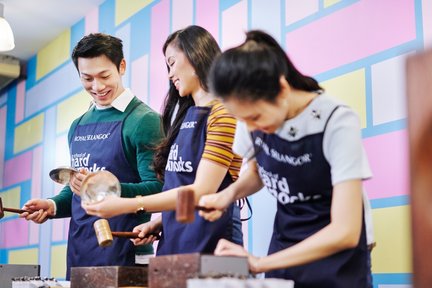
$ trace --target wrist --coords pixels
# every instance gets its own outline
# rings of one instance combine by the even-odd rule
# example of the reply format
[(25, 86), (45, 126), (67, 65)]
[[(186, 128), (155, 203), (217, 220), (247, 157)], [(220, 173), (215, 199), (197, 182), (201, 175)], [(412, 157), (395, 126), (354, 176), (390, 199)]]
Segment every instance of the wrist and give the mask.
[(261, 265), (262, 259), (261, 257), (249, 256), (250, 270), (252, 273), (256, 274), (264, 272), (262, 269)]
[(146, 213), (146, 211), (144, 207), (145, 205), (145, 201), (143, 196), (142, 195), (137, 195), (134, 202), (135, 202), (134, 208), (133, 208), (135, 213)]

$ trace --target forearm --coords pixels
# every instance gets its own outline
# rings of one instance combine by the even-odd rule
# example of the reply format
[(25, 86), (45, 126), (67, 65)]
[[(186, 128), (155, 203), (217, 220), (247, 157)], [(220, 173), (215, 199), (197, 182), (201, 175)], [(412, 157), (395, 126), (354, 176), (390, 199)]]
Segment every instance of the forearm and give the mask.
[(154, 212), (159, 212), (169, 210), (175, 210), (176, 206), (177, 194), (177, 189), (171, 189), (171, 190), (160, 193), (155, 194), (146, 196), (129, 198), (124, 198), (116, 199), (117, 207), (118, 214), (124, 214), (135, 213), (140, 210), (151, 213)]
[(256, 267), (253, 268), (258, 272), (265, 272), (277, 269), (282, 269), (305, 264), (322, 259), (346, 249), (353, 248), (353, 244), (346, 240), (349, 238), (329, 224), (329, 225), (319, 231), (313, 235), (295, 245), (281, 251), (261, 258), (256, 263)]
[(69, 186), (65, 186), (60, 192), (59, 194), (51, 198), (48, 198), (54, 201), (56, 205), (56, 214), (53, 218), (60, 218), (71, 217), (71, 210), (73, 193), (70, 188)]
[(151, 195), (157, 193), (159, 193), (162, 189), (163, 184), (159, 181), (156, 179), (152, 179), (152, 180), (140, 182), (141, 183), (121, 183), (121, 196), (127, 198), (132, 198), (140, 195), (141, 196), (146, 196)]
[(343, 250), (353, 248), (358, 245), (362, 229), (362, 193), (360, 180), (348, 180), (334, 186), (331, 210), (330, 223), (323, 228), (297, 244), (293, 246), (281, 251), (263, 258), (258, 261), (259, 270), (266, 271), (300, 265), (315, 261), (339, 252)]
[(263, 188), (263, 184), (256, 168), (255, 163), (251, 163), (245, 172), (240, 176), (238, 180), (228, 187), (227, 189), (231, 190), (233, 200), (237, 200), (251, 195)]

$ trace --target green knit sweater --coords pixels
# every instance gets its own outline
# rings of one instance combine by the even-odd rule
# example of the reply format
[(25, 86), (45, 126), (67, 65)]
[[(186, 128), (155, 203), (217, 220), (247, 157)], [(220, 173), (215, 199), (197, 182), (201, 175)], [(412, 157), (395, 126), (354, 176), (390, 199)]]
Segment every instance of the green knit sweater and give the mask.
[[(110, 108), (102, 110), (95, 109), (94, 107), (87, 111), (80, 121), (80, 125), (86, 124), (117, 121), (123, 120), (129, 113), (136, 103), (141, 103), (126, 119), (123, 124), (122, 133), (122, 142), (125, 155), (130, 165), (140, 176), (142, 182), (136, 183), (121, 183), (121, 197), (131, 198), (140, 195), (148, 195), (160, 192), (162, 188), (162, 184), (157, 178), (150, 166), (154, 152), (152, 148), (159, 143), (163, 136), (161, 131), (160, 122), (160, 116), (148, 106), (140, 101), (138, 98), (134, 97), (124, 112), (119, 111), (114, 108)], [(69, 186), (65, 186), (58, 195), (51, 198), (56, 204), (57, 209), (55, 218), (71, 217), (72, 198), (73, 194)], [(151, 245), (146, 246), (137, 246), (137, 254), (149, 254), (153, 253), (153, 249)], [(69, 143), (79, 121), (78, 117), (72, 124), (68, 134)], [(150, 220), (150, 214), (145, 213), (140, 215), (142, 223), (146, 222)]]

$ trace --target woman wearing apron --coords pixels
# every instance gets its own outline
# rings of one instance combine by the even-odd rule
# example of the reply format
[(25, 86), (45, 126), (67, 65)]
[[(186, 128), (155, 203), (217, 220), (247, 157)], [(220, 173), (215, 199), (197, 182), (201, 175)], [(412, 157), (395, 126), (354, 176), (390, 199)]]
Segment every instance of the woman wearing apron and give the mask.
[[(250, 195), (258, 191), (264, 186), (277, 200), (277, 209), (268, 256), (260, 258), (251, 255), (241, 247), (228, 241), (220, 240), (215, 253), (219, 255), (239, 255), (248, 256), (251, 271), (257, 273), (266, 272), (266, 277), (281, 278), (295, 280), (295, 288), (316, 287), (341, 288), (352, 287), (367, 287), (368, 255), (363, 210), (362, 180), (372, 176), (362, 147), (359, 121), (354, 112), (325, 94), (315, 80), (300, 73), (293, 65), (277, 42), (269, 35), (260, 31), (251, 31), (243, 44), (224, 53), (215, 62), (210, 73), (210, 84), (215, 94), (221, 97), (228, 110), (245, 123), (237, 127), (235, 147), (239, 146), (250, 147), (248, 169), (238, 181), (216, 195), (203, 196), (198, 203), (203, 206), (222, 210), (236, 199)], [(207, 219), (213, 221), (221, 216), (221, 212), (199, 213)]]
[[(176, 206), (178, 187), (187, 186), (194, 191), (196, 199), (205, 194), (215, 193), (225, 188), (237, 179), (242, 159), (231, 151), (235, 131), (236, 121), (214, 97), (208, 92), (207, 75), (213, 60), (220, 52), (220, 48), (209, 32), (198, 26), (189, 26), (170, 35), (163, 48), (170, 81), (170, 87), (165, 103), (163, 117), (163, 125), (167, 138), (159, 147), (156, 153), (153, 165), (160, 178), (164, 179), (163, 193), (135, 199), (121, 199), (109, 197), (97, 204), (83, 206), (87, 213), (104, 217), (110, 217), (139, 210), (152, 211), (164, 211), (161, 217), (138, 227), (133, 231), (141, 231), (141, 237), (151, 232), (162, 232), (156, 255), (199, 252), (212, 253), (220, 239), (226, 239), (242, 245), (241, 231), (239, 224), (239, 213), (234, 204), (229, 205), (226, 212), (219, 220), (211, 223), (197, 216), (192, 224), (182, 224), (177, 222), (174, 210)], [(147, 244), (155, 240), (154, 235), (146, 238), (135, 239), (135, 244)]]

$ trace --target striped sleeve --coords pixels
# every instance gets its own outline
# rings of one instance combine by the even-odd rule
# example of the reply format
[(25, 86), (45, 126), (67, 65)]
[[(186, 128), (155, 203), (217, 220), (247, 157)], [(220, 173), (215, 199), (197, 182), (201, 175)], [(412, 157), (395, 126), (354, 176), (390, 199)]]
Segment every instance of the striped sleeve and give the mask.
[(220, 102), (216, 102), (212, 107), (207, 124), (207, 137), (204, 151), (202, 156), (203, 158), (214, 162), (227, 168), (232, 176), (233, 180), (237, 180), (240, 169), (243, 160), (236, 154), (232, 150), (236, 126), (236, 120), (225, 108)]

